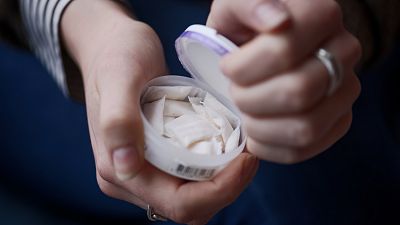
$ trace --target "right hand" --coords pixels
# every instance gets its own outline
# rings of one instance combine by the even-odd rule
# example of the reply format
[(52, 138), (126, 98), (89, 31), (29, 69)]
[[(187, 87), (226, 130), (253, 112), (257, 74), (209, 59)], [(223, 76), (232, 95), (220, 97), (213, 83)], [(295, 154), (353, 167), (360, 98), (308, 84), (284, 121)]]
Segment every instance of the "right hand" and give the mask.
[[(360, 92), (360, 82), (353, 69), (362, 53), (359, 41), (344, 28), (340, 6), (333, 0), (215, 0), (208, 19), (208, 25), (214, 28), (220, 33), (240, 44), (240, 48), (225, 56), (221, 61), (221, 68), (231, 81), (231, 96), (242, 113), (244, 126), (247, 131), (247, 150), (261, 159), (279, 163), (290, 164), (301, 162), (311, 158), (326, 150), (346, 134), (352, 123), (352, 107)], [(330, 52), (342, 69), (342, 83), (334, 93), (327, 93), (331, 83), (327, 69), (314, 55), (322, 47)]]
[(75, 0), (69, 5), (63, 17), (61, 26), (63, 37), (67, 50), (80, 67), (84, 82), (88, 120), (92, 145), (95, 158), (98, 184), (103, 192), (109, 196), (130, 202), (145, 209), (148, 204), (154, 208), (157, 213), (179, 223), (202, 224), (206, 223), (214, 214), (237, 198), (254, 176), (258, 166), (258, 160), (247, 153), (242, 153), (223, 171), (210, 181), (198, 182), (189, 182), (169, 175), (157, 169), (145, 161), (143, 155), (144, 142), (142, 122), (140, 115), (140, 94), (146, 82), (155, 77), (167, 73), (161, 45), (157, 36), (151, 28), (144, 24), (131, 19), (121, 6), (112, 1)]

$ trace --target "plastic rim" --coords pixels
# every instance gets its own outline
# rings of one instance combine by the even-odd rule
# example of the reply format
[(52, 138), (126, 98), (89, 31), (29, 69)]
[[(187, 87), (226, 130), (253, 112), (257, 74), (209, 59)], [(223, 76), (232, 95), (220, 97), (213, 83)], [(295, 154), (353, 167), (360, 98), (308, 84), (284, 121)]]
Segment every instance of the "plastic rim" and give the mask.
[(192, 25), (185, 30), (176, 41), (176, 48), (179, 59), (181, 63), (184, 67), (192, 76), (195, 79), (201, 80), (209, 85), (215, 90), (229, 99), (229, 86), (230, 82), (221, 71), (219, 66), (219, 62), (222, 57), (227, 54), (238, 48), (232, 41), (217, 33), (217, 31), (203, 25)]

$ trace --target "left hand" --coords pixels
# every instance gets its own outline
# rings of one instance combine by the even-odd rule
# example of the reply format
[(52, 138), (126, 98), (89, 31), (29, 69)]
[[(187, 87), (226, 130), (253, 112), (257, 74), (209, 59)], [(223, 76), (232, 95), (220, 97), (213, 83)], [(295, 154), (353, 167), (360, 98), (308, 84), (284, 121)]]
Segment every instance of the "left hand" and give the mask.
[[(296, 163), (310, 158), (322, 152), (342, 137), (350, 127), (352, 119), (352, 105), (360, 93), (360, 83), (353, 69), (361, 54), (360, 44), (350, 33), (346, 31), (342, 22), (341, 9), (335, 1), (331, 0), (254, 0), (214, 0), (207, 24), (212, 27), (241, 46), (238, 50), (224, 57), (221, 63), (222, 70), (232, 81), (231, 94), (235, 102), (242, 112), (248, 135), (247, 150), (262, 159), (282, 163)], [(328, 72), (324, 65), (314, 56), (319, 48), (324, 48), (334, 55), (338, 64), (342, 66), (343, 81), (337, 90), (331, 95), (326, 95), (330, 80)]]

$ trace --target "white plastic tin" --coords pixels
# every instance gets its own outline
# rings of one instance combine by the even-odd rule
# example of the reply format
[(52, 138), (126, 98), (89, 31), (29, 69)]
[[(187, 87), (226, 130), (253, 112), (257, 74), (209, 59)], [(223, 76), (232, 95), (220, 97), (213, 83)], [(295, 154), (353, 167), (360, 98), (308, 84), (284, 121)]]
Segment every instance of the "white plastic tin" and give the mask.
[[(144, 94), (148, 87), (155, 86), (191, 86), (203, 89), (208, 92), (240, 118), (239, 110), (235, 106), (229, 99), (228, 86), (229, 88), (229, 81), (222, 73), (219, 68), (219, 61), (222, 56), (238, 47), (224, 37), (218, 34), (215, 30), (202, 25), (191, 25), (176, 41), (176, 47), (180, 61), (187, 71), (190, 72), (194, 79), (181, 76), (175, 76), (171, 75), (159, 77), (152, 80), (147, 84), (143, 92)], [(181, 148), (173, 145), (160, 135), (150, 124), (142, 112), (142, 117), (144, 125), (145, 143), (145, 156), (146, 160), (156, 167), (165, 172), (178, 177), (185, 179), (198, 181), (211, 179), (231, 161), (241, 153), (245, 147), (246, 135), (240, 124), (241, 135), (238, 147), (232, 151), (219, 155), (205, 155), (193, 153), (183, 147)]]

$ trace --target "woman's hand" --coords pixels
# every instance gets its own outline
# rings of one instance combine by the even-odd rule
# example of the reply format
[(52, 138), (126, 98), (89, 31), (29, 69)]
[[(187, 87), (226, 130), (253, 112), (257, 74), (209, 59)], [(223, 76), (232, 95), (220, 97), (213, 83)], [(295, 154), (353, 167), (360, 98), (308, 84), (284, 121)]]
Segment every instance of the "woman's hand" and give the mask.
[(258, 164), (256, 157), (244, 152), (213, 180), (202, 182), (189, 182), (171, 176), (160, 171), (145, 161), (143, 157), (144, 146), (143, 129), (140, 114), (139, 100), (142, 89), (148, 80), (167, 73), (161, 44), (157, 36), (151, 28), (144, 24), (133, 20), (120, 4), (110, 1), (75, 0), (68, 7), (62, 19), (61, 28), (65, 45), (70, 55), (80, 67), (84, 82), (87, 111), (91, 140), (96, 163), (97, 178), (101, 190), (109, 196), (125, 200), (146, 209), (147, 203), (154, 208), (156, 213), (180, 223), (202, 224), (207, 222), (214, 214), (234, 200), (243, 190), (255, 174)]
[[(351, 34), (346, 31), (342, 23), (341, 10), (334, 0), (254, 0), (250, 1), (240, 0), (215, 0), (208, 21), (208, 25), (215, 28), (221, 33), (242, 46), (222, 59), (221, 65), (223, 72), (233, 81), (231, 92), (233, 99), (244, 115), (244, 120), (249, 136), (247, 145), (248, 151), (265, 160), (282, 163), (296, 163), (315, 156), (326, 149), (342, 137), (350, 127), (352, 119), (352, 105), (360, 93), (360, 83), (353, 69), (361, 54), (360, 44)], [(319, 48), (324, 48), (334, 55), (343, 72), (343, 82), (332, 95), (326, 95), (330, 81), (327, 69), (314, 55)]]

